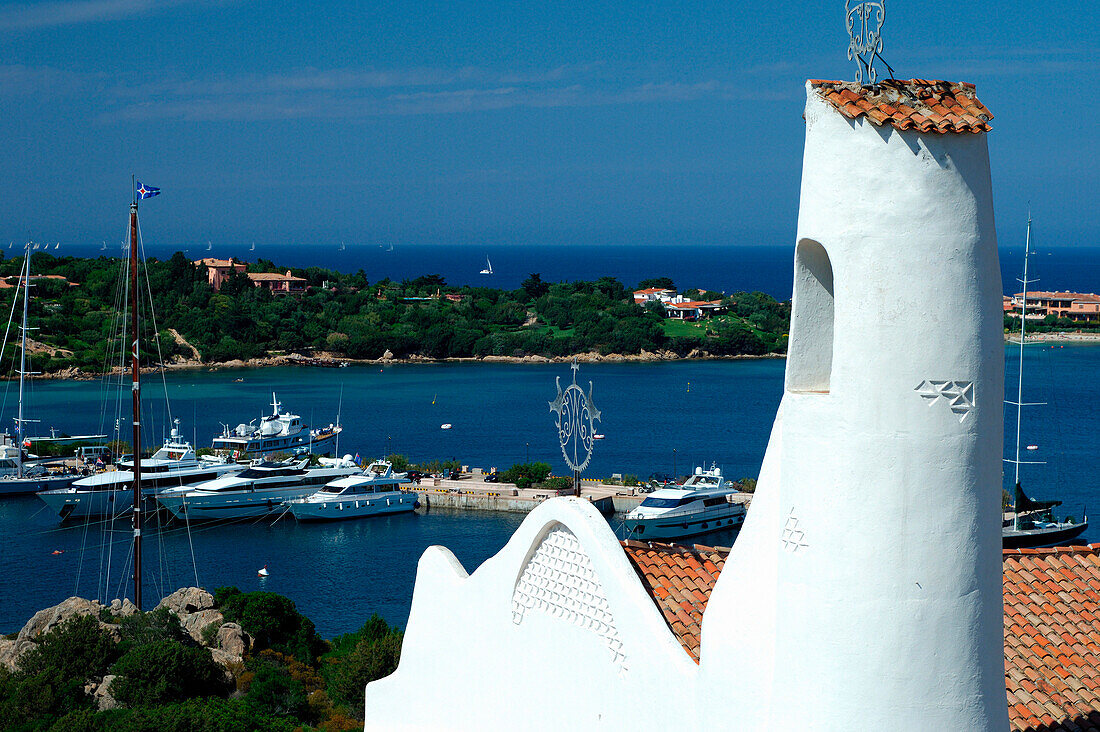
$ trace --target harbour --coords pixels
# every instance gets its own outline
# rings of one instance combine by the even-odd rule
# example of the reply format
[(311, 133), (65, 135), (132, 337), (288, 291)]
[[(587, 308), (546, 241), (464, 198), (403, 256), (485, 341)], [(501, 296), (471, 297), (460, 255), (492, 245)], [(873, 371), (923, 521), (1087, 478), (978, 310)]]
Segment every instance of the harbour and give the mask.
[[(183, 527), (150, 521), (146, 536), (146, 590), (150, 600), (183, 584), (272, 590), (290, 596), (327, 636), (355, 629), (361, 620), (345, 611), (349, 605), (377, 611), (390, 623), (405, 626), (418, 557), (429, 545), (448, 545), (469, 572), (501, 548), (529, 510), (545, 502), (546, 491), (528, 489), (508, 497), (502, 487), (468, 473), (459, 481), (424, 479), (415, 487), (423, 506), (414, 513), (327, 523), (298, 523), (289, 515)], [(435, 364), (342, 368), (335, 383), (328, 370), (286, 367), (215, 372), (170, 373), (165, 377), (173, 415), (181, 416), (182, 432), (205, 447), (235, 409), (241, 420), (269, 400), (272, 389), (310, 424), (332, 421), (343, 399), (340, 453), (361, 454), (365, 463), (382, 454), (400, 453), (415, 461), (456, 459), (471, 468), (503, 470), (518, 462), (546, 461), (558, 476), (567, 472), (545, 404), (554, 393), (554, 377), (570, 372), (565, 365)], [(782, 392), (784, 361), (764, 360), (582, 365), (580, 381), (592, 379), (607, 438), (597, 442), (583, 488), (610, 521), (621, 532), (622, 515), (640, 501), (629, 487), (606, 485), (594, 479), (618, 475), (683, 474), (713, 459), (733, 481), (757, 475), (771, 418)], [(71, 596), (126, 595), (121, 564), (129, 543), (129, 520), (60, 523), (32, 496), (0, 500), (0, 528), (9, 547), (0, 559), (0, 629), (13, 630), (35, 611)], [(1059, 512), (1081, 514), (1091, 499), (1097, 458), (1082, 435), (1092, 428), (1090, 414), (1079, 405), (1100, 403), (1100, 384), (1080, 375), (1100, 373), (1100, 347), (1085, 344), (1045, 345), (1024, 351), (1031, 399), (1050, 402), (1026, 424), (1025, 443), (1037, 443), (1045, 465), (1042, 483), (1031, 483), (1035, 497), (1063, 499)], [(102, 385), (97, 382), (30, 381), (29, 396), (44, 424), (98, 434)], [(167, 424), (168, 410), (149, 388), (147, 425)], [(736, 533), (718, 532), (687, 540), (722, 546), (734, 544)], [(116, 565), (108, 592), (101, 569), (112, 550)], [(1014, 379), (1016, 351), (1006, 348), (1007, 381)], [(271, 576), (259, 579), (255, 571), (266, 564)], [(1080, 540), (1100, 540), (1092, 527)], [(453, 430), (439, 430), (444, 421), (454, 422)]]

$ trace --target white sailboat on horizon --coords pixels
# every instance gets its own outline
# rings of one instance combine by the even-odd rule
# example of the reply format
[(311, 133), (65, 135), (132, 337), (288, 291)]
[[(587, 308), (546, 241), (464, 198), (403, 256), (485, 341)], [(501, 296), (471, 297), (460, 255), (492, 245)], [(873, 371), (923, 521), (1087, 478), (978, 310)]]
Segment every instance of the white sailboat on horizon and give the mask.
[(493, 270), (491, 264), (491, 262), (487, 256), (486, 260), (487, 264), (486, 268), (480, 271), (480, 274), (487, 275), (493, 275)]

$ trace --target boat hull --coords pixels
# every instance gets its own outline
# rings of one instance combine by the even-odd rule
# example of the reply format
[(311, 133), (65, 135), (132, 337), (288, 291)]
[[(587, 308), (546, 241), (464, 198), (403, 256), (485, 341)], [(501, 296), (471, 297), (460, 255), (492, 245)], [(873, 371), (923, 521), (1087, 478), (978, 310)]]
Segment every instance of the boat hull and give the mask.
[(414, 511), (419, 505), (417, 493), (401, 493), (366, 497), (367, 496), (341, 498), (336, 496), (333, 501), (319, 502), (298, 502), (289, 504), (289, 510), (298, 521), (333, 521), (354, 519)]
[(677, 539), (700, 535), (718, 531), (734, 531), (739, 530), (744, 521), (746, 514), (745, 507), (737, 505), (719, 512), (710, 512), (685, 515), (661, 516), (642, 518), (634, 518), (627, 516), (624, 520), (627, 538), (646, 541), (650, 540)]
[(1002, 533), (1003, 547), (1008, 549), (1019, 548), (1030, 548), (1054, 546), (1064, 544), (1081, 535), (1088, 527), (1087, 521), (1077, 524), (1048, 528), (1015, 531), (1009, 528), (1005, 528)]
[(285, 512), (287, 501), (306, 497), (318, 490), (314, 484), (301, 487), (246, 491), (228, 491), (221, 495), (185, 495), (181, 493), (158, 494), (157, 501), (176, 518), (191, 521), (222, 520), (248, 518), (260, 518)]
[(0, 479), (0, 497), (20, 495), (28, 495), (48, 490), (55, 490), (67, 487), (82, 476), (76, 475), (68, 475), (64, 476), (31, 478), (16, 478)]
[[(98, 518), (112, 518), (131, 513), (133, 506), (133, 493), (131, 489), (88, 491), (76, 491), (66, 488), (42, 491), (35, 494), (63, 520), (97, 517)], [(146, 510), (154, 508), (150, 493), (143, 491), (145, 499), (143, 506)]]

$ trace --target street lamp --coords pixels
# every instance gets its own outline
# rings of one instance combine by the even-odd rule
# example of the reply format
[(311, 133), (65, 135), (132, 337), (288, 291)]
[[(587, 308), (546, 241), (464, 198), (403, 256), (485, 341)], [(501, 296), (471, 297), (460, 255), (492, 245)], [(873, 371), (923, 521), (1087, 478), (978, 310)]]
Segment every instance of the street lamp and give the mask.
[(676, 466), (677, 462), (677, 449), (673, 447), (673, 472), (672, 477), (674, 483), (677, 476)]
[(529, 463), (529, 442), (525, 442), (525, 463)]
[(387, 436), (387, 459), (392, 453), (391, 444), (392, 436)]

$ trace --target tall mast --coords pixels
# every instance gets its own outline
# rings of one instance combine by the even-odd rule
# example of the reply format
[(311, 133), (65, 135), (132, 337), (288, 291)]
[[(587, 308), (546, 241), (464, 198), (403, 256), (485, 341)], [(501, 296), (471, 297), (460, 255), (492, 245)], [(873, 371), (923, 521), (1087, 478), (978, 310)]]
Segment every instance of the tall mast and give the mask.
[(23, 442), (25, 438), (25, 428), (23, 408), (24, 382), (26, 371), (26, 338), (29, 304), (29, 279), (32, 244), (28, 241), (26, 248), (24, 265), (23, 269), (24, 293), (23, 313), (21, 333), (21, 355), (19, 375), (19, 380), (17, 429), (19, 442), (17, 446), (18, 464), (18, 477), (22, 479), (24, 470), (23, 455)]
[(1014, 510), (1014, 527), (1018, 530), (1019, 518), (1019, 508), (1016, 504), (1020, 486), (1020, 449), (1021, 443), (1023, 367), (1026, 326), (1028, 275), (1028, 263), (1030, 244), (1031, 215), (1029, 210), (1026, 233), (1024, 267), (1022, 283), (1023, 290), (1022, 294), (1020, 335), (1018, 369), (1018, 379), (1016, 437), (1015, 456), (1014, 464), (1015, 472), (1013, 504)]
[(134, 550), (134, 601), (138, 610), (142, 609), (141, 579), (142, 575), (141, 553), (142, 511), (141, 478), (140, 387), (138, 305), (138, 253), (137, 216), (138, 206), (136, 198), (131, 202), (130, 217), (130, 298), (131, 320), (131, 365), (133, 424), (133, 524)]

